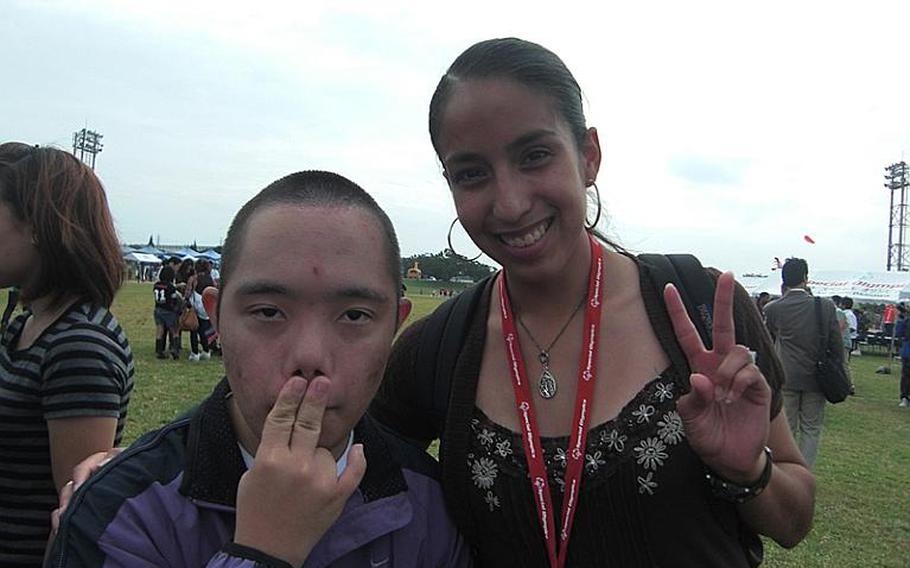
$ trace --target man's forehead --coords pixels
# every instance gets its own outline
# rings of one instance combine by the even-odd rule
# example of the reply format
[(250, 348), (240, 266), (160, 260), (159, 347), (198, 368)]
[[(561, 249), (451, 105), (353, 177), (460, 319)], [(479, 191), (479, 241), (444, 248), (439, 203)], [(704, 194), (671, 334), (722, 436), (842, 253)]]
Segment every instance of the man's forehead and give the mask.
[(330, 228), (333, 234), (340, 238), (347, 237), (358, 239), (368, 238), (363, 233), (363, 229), (368, 227), (382, 234), (381, 223), (374, 213), (361, 206), (345, 204), (334, 204), (295, 202), (280, 202), (261, 207), (251, 215), (247, 223), (247, 232), (254, 228), (284, 230), (290, 236), (297, 231), (309, 228)]
[(316, 279), (343, 279), (344, 289), (383, 289), (396, 286), (388, 269), (388, 250), (387, 237), (375, 215), (361, 207), (294, 204), (271, 204), (250, 217), (235, 263), (239, 272), (231, 279), (252, 281), (274, 269), (287, 275), (293, 274), (305, 280)]

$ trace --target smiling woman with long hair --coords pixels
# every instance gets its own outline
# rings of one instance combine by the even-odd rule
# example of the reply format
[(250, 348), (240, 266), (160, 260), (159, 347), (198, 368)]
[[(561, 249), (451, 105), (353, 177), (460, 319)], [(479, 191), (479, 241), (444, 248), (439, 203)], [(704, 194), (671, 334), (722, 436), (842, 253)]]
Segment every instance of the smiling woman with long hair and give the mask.
[[(453, 518), (475, 549), (478, 566), (639, 566), (746, 567), (760, 561), (762, 533), (789, 547), (806, 535), (813, 516), (814, 480), (794, 443), (780, 408), (783, 372), (753, 303), (730, 275), (704, 274), (716, 280), (713, 349), (705, 350), (674, 289), (657, 290), (645, 264), (595, 231), (601, 208), (596, 182), (602, 161), (598, 131), (585, 123), (580, 86), (558, 55), (539, 45), (512, 37), (478, 42), (460, 55), (441, 79), (430, 103), (429, 131), (461, 223), (475, 244), (503, 267), (497, 275), (485, 282), (466, 324), (465, 341), (441, 344), (454, 368), (448, 390), (419, 372), (427, 355), (422, 336), (440, 325), (439, 318), (418, 321), (399, 336), (372, 413), (400, 434), (423, 443), (439, 438), (443, 485)], [(426, 407), (448, 393), (448, 408)]]
[(0, 566), (40, 566), (50, 528), (50, 514), (57, 504), (57, 493), (69, 480), (73, 467), (90, 454), (108, 449), (120, 441), (133, 381), (133, 358), (126, 336), (109, 309), (124, 275), (119, 243), (101, 183), (90, 169), (66, 151), (17, 143), (0, 143), (0, 287), (19, 286), (24, 310), (6, 329), (0, 344), (0, 512)]

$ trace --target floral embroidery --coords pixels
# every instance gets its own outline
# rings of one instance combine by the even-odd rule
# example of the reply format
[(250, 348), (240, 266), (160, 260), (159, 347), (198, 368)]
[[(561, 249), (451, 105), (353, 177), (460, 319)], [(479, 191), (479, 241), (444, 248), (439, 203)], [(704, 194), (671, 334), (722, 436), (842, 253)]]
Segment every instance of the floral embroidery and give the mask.
[(498, 497), (491, 491), (487, 491), (485, 497), (485, 501), (488, 505), (491, 512), (500, 507), (500, 502)]
[(567, 461), (567, 455), (565, 449), (560, 447), (556, 449), (554, 456), (553, 454), (552, 462), (558, 467), (565, 469)]
[(618, 453), (622, 453), (625, 447), (625, 443), (628, 438), (626, 435), (619, 434), (618, 430), (613, 429), (608, 436), (605, 430), (601, 432), (601, 442), (607, 445), (608, 449), (612, 450)]
[(650, 423), (650, 418), (655, 414), (655, 410), (654, 406), (643, 404), (639, 406), (638, 410), (632, 412), (632, 415), (636, 417), (638, 423), (641, 424), (646, 422)]
[(490, 489), (493, 485), (498, 472), (496, 463), (491, 459), (482, 456), (479, 460), (475, 460), (471, 467), (473, 481), (476, 486), (483, 489)]
[(652, 480), (653, 478), (653, 472), (648, 472), (645, 477), (639, 476), (637, 477), (637, 481), (639, 485), (639, 493), (641, 494), (648, 493), (648, 495), (653, 495), (653, 490), (657, 488), (658, 484)]
[[(633, 468), (634, 485), (641, 495), (654, 495), (660, 484), (658, 477), (661, 468), (669, 462), (672, 448), (685, 440), (685, 433), (681, 418), (675, 408), (676, 384), (665, 375), (644, 387), (614, 420), (594, 427), (590, 430), (583, 458), (583, 474), (585, 478), (601, 477), (620, 467)], [(520, 435), (510, 431), (491, 421), (478, 409), (470, 419), (471, 445), (467, 454), (467, 471), (476, 489), (472, 499), (476, 499), (476, 506), (491, 513), (509, 506), (510, 498), (503, 485), (514, 483), (527, 478), (527, 464)], [(541, 447), (552, 491), (557, 494), (565, 492), (564, 474), (568, 464), (567, 437), (541, 439)]]
[(487, 429), (488, 428), (483, 428), (481, 432), (476, 436), (484, 445), (488, 446), (493, 443), (493, 436), (494, 436), (493, 432)]
[(656, 470), (658, 467), (663, 465), (663, 460), (667, 459), (669, 455), (665, 452), (666, 446), (661, 440), (655, 437), (649, 437), (641, 442), (634, 450), (638, 464), (643, 466), (646, 469)]
[(670, 445), (674, 445), (680, 442), (684, 437), (683, 423), (681, 418), (677, 411), (671, 411), (663, 415), (662, 420), (658, 421), (658, 434), (663, 442)]
[(602, 453), (599, 449), (592, 454), (588, 453), (585, 456), (586, 461), (585, 465), (587, 473), (592, 473), (596, 472), (599, 467), (605, 465), (606, 461), (602, 457)]
[(562, 475), (555, 477), (555, 479), (554, 479), (556, 487), (560, 493), (564, 493), (565, 491), (565, 481), (564, 477)]
[(510, 440), (503, 440), (500, 442), (496, 443), (496, 448), (495, 453), (501, 457), (505, 458), (509, 456), (513, 453)]
[(656, 387), (656, 391), (655, 396), (662, 402), (673, 398), (673, 383), (658, 383)]

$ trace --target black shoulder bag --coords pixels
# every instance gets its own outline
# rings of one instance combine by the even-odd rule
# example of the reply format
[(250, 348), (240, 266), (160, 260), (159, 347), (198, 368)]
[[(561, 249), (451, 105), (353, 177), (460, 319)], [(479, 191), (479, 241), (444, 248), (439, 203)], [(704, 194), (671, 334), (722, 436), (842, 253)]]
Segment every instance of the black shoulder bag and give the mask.
[(820, 298), (815, 297), (814, 306), (819, 339), (818, 351), (815, 374), (815, 379), (828, 402), (835, 404), (841, 402), (846, 399), (850, 391), (850, 384), (844, 365), (833, 361), (828, 341), (829, 335), (827, 328), (823, 323)]

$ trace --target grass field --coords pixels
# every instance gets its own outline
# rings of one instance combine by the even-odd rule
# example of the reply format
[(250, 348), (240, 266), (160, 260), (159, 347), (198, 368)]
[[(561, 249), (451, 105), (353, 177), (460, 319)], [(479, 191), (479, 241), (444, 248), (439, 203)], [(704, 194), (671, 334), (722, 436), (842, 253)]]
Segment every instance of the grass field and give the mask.
[[(852, 367), (858, 395), (841, 404), (827, 407), (826, 424), (816, 469), (818, 490), (814, 529), (806, 540), (791, 551), (782, 550), (772, 543), (768, 544), (765, 566), (796, 568), (865, 567), (910, 567), (910, 409), (897, 409), (899, 363), (894, 363), (891, 375), (876, 375), (874, 370), (888, 361), (885, 357), (865, 356), (853, 358)], [(137, 365), (136, 385), (125, 436), (128, 443), (144, 432), (166, 423), (206, 396), (223, 371), (219, 359), (196, 363), (155, 359), (151, 284), (126, 283), (112, 308), (126, 330), (132, 345)], [(442, 300), (427, 296), (411, 295), (414, 306), (411, 321), (431, 311)], [(188, 337), (184, 334), (184, 347), (188, 348)]]

